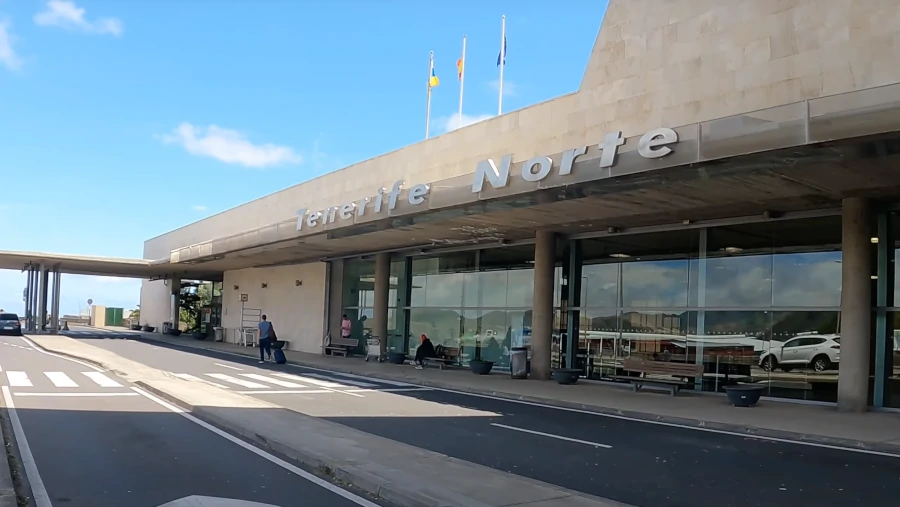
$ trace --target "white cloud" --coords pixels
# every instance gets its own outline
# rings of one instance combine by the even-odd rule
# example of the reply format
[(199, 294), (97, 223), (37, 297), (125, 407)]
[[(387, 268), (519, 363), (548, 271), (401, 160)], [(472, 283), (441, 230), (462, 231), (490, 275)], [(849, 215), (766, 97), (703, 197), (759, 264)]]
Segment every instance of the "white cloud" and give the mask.
[(100, 18), (90, 21), (85, 18), (85, 9), (79, 7), (73, 2), (66, 0), (49, 0), (46, 6), (46, 10), (38, 13), (34, 17), (35, 24), (42, 26), (53, 26), (91, 33), (104, 34), (111, 34), (119, 37), (124, 31), (123, 23), (117, 18)]
[(208, 208), (206, 206), (202, 205), (194, 205), (193, 204), (192, 209), (199, 212), (206, 211)]
[(447, 132), (468, 126), (481, 121), (492, 118), (494, 115), (488, 114), (474, 115), (468, 115), (464, 114), (460, 117), (459, 113), (449, 116), (436, 118), (431, 122), (432, 127), (442, 132)]
[(290, 147), (271, 144), (252, 144), (241, 132), (212, 125), (205, 128), (195, 126), (189, 123), (182, 123), (171, 134), (161, 137), (166, 144), (179, 144), (190, 154), (203, 157), (213, 158), (225, 163), (242, 165), (248, 167), (260, 168), (285, 164), (300, 164), (303, 158)]
[(16, 70), (21, 67), (21, 60), (15, 52), (13, 45), (15, 39), (11, 34), (9, 28), (9, 22), (4, 20), (0, 19), (0, 64), (3, 64), (8, 70)]
[[(503, 97), (512, 97), (518, 95), (518, 85), (514, 82), (505, 79), (503, 82)], [(497, 93), (499, 93), (499, 79), (489, 81), (489, 87)]]

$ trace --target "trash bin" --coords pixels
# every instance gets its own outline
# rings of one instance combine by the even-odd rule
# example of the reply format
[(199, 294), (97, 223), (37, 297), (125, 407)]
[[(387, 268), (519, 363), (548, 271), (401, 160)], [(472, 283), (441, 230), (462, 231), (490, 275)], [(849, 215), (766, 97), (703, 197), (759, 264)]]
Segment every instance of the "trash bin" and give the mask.
[(214, 332), (214, 341), (217, 342), (223, 342), (224, 340), (224, 329), (225, 328), (217, 326), (213, 328)]
[(527, 347), (513, 347), (510, 352), (510, 368), (511, 378), (516, 379), (525, 379), (528, 375), (528, 370)]
[(172, 323), (170, 322), (163, 322), (162, 330), (163, 334), (169, 334), (172, 328)]

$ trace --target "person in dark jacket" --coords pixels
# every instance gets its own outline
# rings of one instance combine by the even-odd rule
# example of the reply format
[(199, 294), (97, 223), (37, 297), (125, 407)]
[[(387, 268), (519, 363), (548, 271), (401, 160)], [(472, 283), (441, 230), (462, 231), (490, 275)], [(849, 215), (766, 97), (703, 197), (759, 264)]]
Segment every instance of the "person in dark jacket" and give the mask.
[(420, 337), (420, 344), (416, 350), (415, 357), (416, 369), (423, 369), (424, 359), (427, 358), (436, 357), (436, 351), (434, 346), (430, 339), (423, 333)]

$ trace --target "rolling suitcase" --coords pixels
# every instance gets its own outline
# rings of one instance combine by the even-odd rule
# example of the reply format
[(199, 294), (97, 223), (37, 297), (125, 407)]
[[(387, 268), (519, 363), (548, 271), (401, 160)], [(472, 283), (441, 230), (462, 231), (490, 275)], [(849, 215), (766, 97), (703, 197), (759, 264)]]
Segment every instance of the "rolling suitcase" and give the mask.
[(273, 350), (273, 355), (276, 363), (279, 364), (285, 364), (286, 362), (286, 357), (282, 349), (278, 348)]

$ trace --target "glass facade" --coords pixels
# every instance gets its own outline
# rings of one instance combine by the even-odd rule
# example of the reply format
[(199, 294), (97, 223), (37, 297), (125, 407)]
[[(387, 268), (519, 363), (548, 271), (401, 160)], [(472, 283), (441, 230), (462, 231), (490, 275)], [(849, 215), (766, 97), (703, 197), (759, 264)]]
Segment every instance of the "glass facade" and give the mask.
[[(558, 240), (553, 302), (552, 367), (580, 368), (586, 378), (621, 382), (623, 360), (633, 358), (702, 364), (703, 375), (691, 381), (697, 391), (721, 392), (728, 384), (753, 383), (765, 386), (766, 396), (835, 403), (840, 372), (840, 314), (842, 263), (840, 215), (639, 234), (618, 234), (588, 239)], [(508, 368), (510, 348), (531, 344), (534, 271), (532, 244), (396, 257), (391, 261), (387, 349), (414, 354), (420, 335), (425, 334), (436, 344), (459, 349), (463, 365), (475, 358), (494, 361), (496, 369)], [(878, 236), (872, 238), (873, 272), (871, 403), (900, 409), (900, 267), (895, 261), (900, 251), (900, 213), (878, 212)], [(343, 310), (354, 323), (353, 336), (364, 340), (373, 329), (375, 260), (365, 258), (344, 262), (342, 293)]]
[(615, 236), (582, 240), (581, 291), (573, 309), (578, 321), (577, 364), (587, 378), (608, 379), (625, 374), (621, 365), (626, 357), (703, 364), (703, 378), (694, 379), (697, 390), (721, 391), (724, 385), (745, 381), (766, 385), (766, 395), (822, 401), (836, 401), (840, 339), (838, 335), (841, 277), (841, 217), (762, 223), (631, 236)]
[[(534, 273), (533, 269), (534, 249), (532, 245), (524, 245), (450, 253), (433, 256), (419, 256), (410, 258), (411, 287), (409, 303), (405, 310), (408, 316), (410, 336), (406, 346), (408, 354), (414, 354), (420, 334), (428, 336), (435, 345), (460, 349), (462, 364), (476, 358), (494, 362), (497, 369), (508, 368), (510, 348), (530, 345), (531, 335)], [(555, 308), (559, 309), (561, 267), (557, 267), (554, 300)]]

